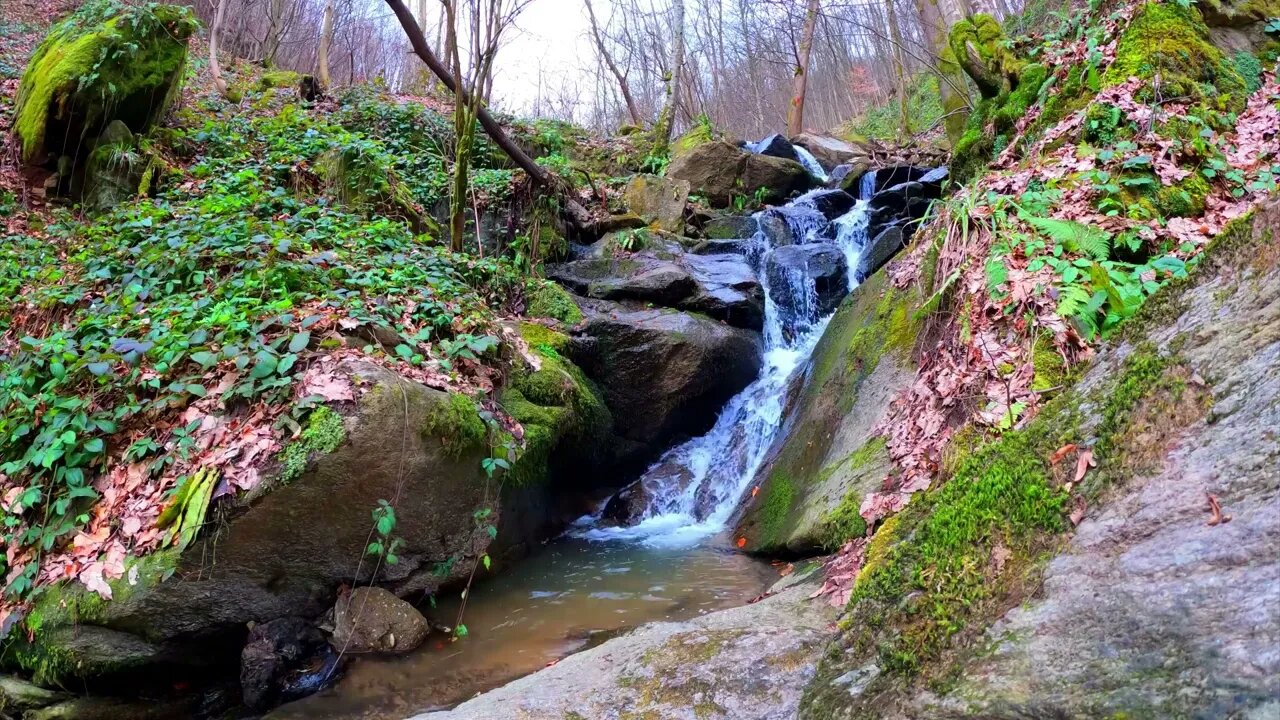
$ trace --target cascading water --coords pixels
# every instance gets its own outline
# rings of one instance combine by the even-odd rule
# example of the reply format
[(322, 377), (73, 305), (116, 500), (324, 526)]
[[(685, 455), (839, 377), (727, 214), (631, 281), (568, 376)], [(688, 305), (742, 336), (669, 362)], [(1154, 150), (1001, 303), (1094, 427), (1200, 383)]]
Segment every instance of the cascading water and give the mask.
[(828, 175), (824, 169), (814, 156), (808, 150), (798, 145), (793, 146), (793, 147), (801, 163), (809, 173), (819, 180), (824, 183), (828, 181)]
[(868, 169), (862, 176), (860, 180), (858, 199), (863, 201), (868, 200), (874, 195), (875, 189), (876, 177), (877, 173), (875, 169)]
[[(755, 214), (756, 230), (747, 256), (763, 283), (765, 292), (764, 361), (759, 377), (725, 405), (710, 432), (668, 450), (646, 473), (641, 481), (651, 485), (650, 502), (639, 522), (628, 527), (603, 527), (596, 518), (583, 518), (573, 534), (595, 540), (626, 539), (667, 546), (691, 544), (724, 528), (741, 496), (756, 475), (783, 422), (787, 389), (797, 371), (804, 365), (822, 335), (830, 316), (819, 315), (814, 282), (803, 273), (765, 273), (768, 256), (776, 249), (767, 234), (759, 229), (762, 213)], [(866, 203), (860, 200), (847, 213), (829, 222), (813, 202), (823, 191), (814, 191), (774, 211), (786, 220), (796, 244), (812, 243), (834, 235), (831, 241), (845, 255), (849, 291), (855, 286), (854, 270), (866, 240)]]

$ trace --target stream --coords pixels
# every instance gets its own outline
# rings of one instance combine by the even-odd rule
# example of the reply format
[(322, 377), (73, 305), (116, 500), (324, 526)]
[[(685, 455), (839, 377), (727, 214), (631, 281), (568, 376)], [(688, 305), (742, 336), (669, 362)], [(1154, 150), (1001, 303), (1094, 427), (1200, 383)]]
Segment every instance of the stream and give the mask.
[[(404, 657), (368, 657), (351, 664), (337, 684), (315, 695), (282, 707), (267, 716), (273, 720), (312, 718), (399, 720), (422, 711), (446, 708), (646, 622), (688, 619), (697, 615), (742, 604), (764, 592), (780, 576), (775, 567), (735, 551), (728, 531), (739, 503), (783, 428), (788, 390), (802, 372), (830, 317), (807, 267), (768, 271), (769, 256), (776, 248), (766, 232), (758, 228), (745, 253), (765, 288), (764, 364), (758, 378), (725, 405), (710, 432), (669, 449), (640, 479), (655, 486), (643, 515), (629, 527), (607, 524), (598, 515), (581, 518), (565, 535), (498, 576), (475, 585), (464, 616), (469, 636), (454, 643), (434, 634), (422, 648)], [(862, 199), (838, 218), (825, 216), (815, 202), (824, 191), (814, 191), (770, 212), (783, 216), (797, 246), (824, 243), (844, 259), (848, 276), (840, 296), (854, 288), (854, 270), (866, 239), (866, 198), (875, 184), (873, 171), (863, 180)], [(458, 600), (453, 598), (423, 611), (444, 624), (453, 624)]]

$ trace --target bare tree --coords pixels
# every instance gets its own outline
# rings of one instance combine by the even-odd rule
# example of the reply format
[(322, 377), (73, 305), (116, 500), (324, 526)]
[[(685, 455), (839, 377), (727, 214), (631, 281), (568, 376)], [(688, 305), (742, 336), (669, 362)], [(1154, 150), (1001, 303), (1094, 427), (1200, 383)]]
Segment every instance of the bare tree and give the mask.
[(209, 49), (210, 57), (210, 69), (215, 87), (222, 96), (229, 97), (229, 91), (226, 81), (222, 76), (222, 72), (218, 57), (219, 36), (225, 16), (228, 0), (215, 0), (214, 18), (210, 31)]
[(908, 112), (904, 62), (903, 57), (903, 41), (895, 5), (895, 0), (884, 0), (888, 17), (888, 24), (893, 46), (893, 59), (894, 63), (899, 114), (899, 142), (905, 141), (911, 135)]
[(631, 92), (627, 77), (619, 68), (606, 46), (602, 37), (590, 0), (583, 0), (588, 13), (592, 34), (596, 47), (608, 69), (617, 82), (632, 123), (639, 126), (644, 124)]
[(685, 29), (684, 24), (684, 0), (672, 0), (673, 16), (673, 46), (670, 65), (667, 76), (666, 101), (654, 129), (654, 151), (658, 154), (664, 153), (669, 145), (672, 134), (682, 81), (684, 62)]
[(329, 54), (333, 40), (335, 4), (334, 0), (326, 0), (318, 49), (318, 71), (319, 81), (322, 87), (327, 89), (331, 84), (331, 76), (329, 62)]
[(796, 61), (794, 74), (792, 98), (787, 120), (787, 133), (793, 137), (803, 132), (804, 115), (810, 59), (815, 31), (820, 8), (818, 0), (808, 0), (807, 8), (800, 40), (796, 53)]

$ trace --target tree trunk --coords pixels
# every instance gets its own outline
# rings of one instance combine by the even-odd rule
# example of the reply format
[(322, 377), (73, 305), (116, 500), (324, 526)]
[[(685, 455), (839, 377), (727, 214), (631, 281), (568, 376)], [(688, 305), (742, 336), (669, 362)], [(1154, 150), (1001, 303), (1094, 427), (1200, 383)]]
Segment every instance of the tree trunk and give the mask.
[(273, 67), (279, 47), (282, 30), (284, 9), (284, 0), (269, 0), (268, 7), (269, 28), (263, 44), (263, 64), (268, 68)]
[(617, 82), (632, 122), (637, 126), (643, 126), (643, 121), (631, 92), (628, 80), (625, 74), (621, 72), (605, 45), (590, 0), (583, 0), (588, 12), (591, 30), (594, 41), (604, 63)]
[[(476, 117), (487, 134), (502, 151), (538, 185), (560, 197), (566, 220), (574, 230), (588, 235), (594, 232), (591, 215), (577, 200), (570, 196), (571, 192), (560, 178), (539, 165), (512, 140), (487, 110), (482, 106), (477, 109)], [(411, 13), (402, 0), (384, 0), (393, 12), (409, 40), (414, 51), (448, 90), (454, 93), (456, 102), (470, 103), (471, 94), (465, 88), (457, 86), (448, 71), (432, 51)]]
[(787, 125), (787, 134), (793, 137), (803, 132), (804, 106), (807, 89), (807, 76), (817, 18), (819, 13), (819, 0), (808, 0), (808, 4), (799, 47), (797, 52), (796, 65), (794, 73), (792, 99), (788, 114)]
[(318, 79), (323, 89), (327, 90), (331, 84), (331, 78), (329, 62), (329, 54), (333, 39), (334, 25), (334, 6), (335, 0), (326, 0), (324, 11), (320, 40), (318, 48)]
[(888, 22), (893, 48), (894, 65), (899, 109), (899, 143), (905, 142), (911, 135), (908, 112), (904, 62), (903, 55), (903, 41), (895, 5), (895, 0), (886, 0), (885, 4), (887, 10)]
[(666, 152), (670, 144), (683, 74), (685, 29), (684, 28), (684, 0), (673, 0), (673, 45), (669, 75), (667, 84), (665, 106), (659, 115), (654, 134), (654, 154), (662, 154)]
[(210, 31), (209, 49), (210, 57), (210, 71), (216, 88), (223, 97), (229, 97), (229, 91), (226, 81), (222, 76), (222, 72), (218, 58), (218, 48), (219, 34), (225, 17), (225, 13), (229, 0), (217, 0), (213, 21)]

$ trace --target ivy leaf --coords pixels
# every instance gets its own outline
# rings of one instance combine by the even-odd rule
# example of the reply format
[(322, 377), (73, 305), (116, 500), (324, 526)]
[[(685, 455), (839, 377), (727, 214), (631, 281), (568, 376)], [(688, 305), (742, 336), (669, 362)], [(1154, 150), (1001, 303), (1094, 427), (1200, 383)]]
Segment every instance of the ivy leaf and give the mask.
[(190, 384), (186, 384), (184, 389), (190, 394), (202, 398), (207, 397), (207, 390), (203, 385), (194, 383)]
[(306, 349), (310, 341), (311, 336), (310, 332), (302, 331), (294, 335), (290, 341), (288, 347), (289, 353), (298, 353)]
[(106, 362), (93, 362), (95, 363), (90, 363), (86, 366), (90, 373), (96, 376), (100, 377), (106, 374), (110, 371), (110, 364)]
[(279, 361), (276, 370), (281, 375), (286, 375), (296, 362), (298, 358), (297, 354), (290, 353), (282, 357)]
[(264, 379), (275, 373), (278, 365), (277, 359), (272, 355), (265, 351), (259, 351), (255, 356), (255, 364), (250, 372), (250, 376), (255, 379)]

